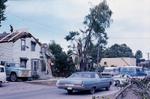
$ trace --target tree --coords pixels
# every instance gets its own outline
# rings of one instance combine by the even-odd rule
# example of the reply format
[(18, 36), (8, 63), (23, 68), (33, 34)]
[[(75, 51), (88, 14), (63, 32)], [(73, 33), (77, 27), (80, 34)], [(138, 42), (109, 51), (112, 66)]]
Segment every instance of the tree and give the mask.
[(97, 49), (97, 62), (99, 65), (99, 62), (102, 56), (100, 56), (102, 52), (102, 51), (105, 47), (105, 46), (107, 43), (107, 39), (108, 39), (106, 31), (105, 31), (110, 25), (112, 12), (107, 4), (105, 0), (98, 5), (91, 9), (90, 10), (90, 14), (86, 16), (84, 23), (87, 27), (86, 31), (88, 32), (87, 40), (87, 42), (88, 40), (90, 45), (90, 41), (92, 38), (92, 34), (97, 41), (96, 43), (97, 47), (96, 45)]
[(143, 57), (143, 54), (141, 50), (137, 50), (135, 54), (135, 58), (138, 59), (139, 59)]
[(136, 61), (137, 65), (139, 65), (137, 64), (141, 62), (141, 57), (142, 59), (143, 55), (142, 51), (138, 50), (137, 50), (135, 54)]
[(0, 28), (1, 26), (1, 21), (3, 21), (7, 18), (4, 16), (4, 12), (6, 7), (5, 2), (8, 0), (0, 0)]
[(112, 45), (109, 49), (108, 47), (104, 52), (104, 57), (108, 58), (121, 57), (134, 57), (132, 50), (132, 49), (125, 44), (120, 44), (122, 45), (116, 44)]
[[(86, 16), (84, 21), (83, 23), (85, 26), (84, 30), (77, 31), (69, 32), (69, 34), (64, 38), (68, 41), (71, 41), (72, 46), (68, 46), (73, 49), (72, 50), (74, 54), (74, 55), (78, 56), (79, 60), (78, 58), (79, 62), (81, 71), (88, 70), (89, 64), (88, 64), (91, 60), (91, 58), (94, 63), (95, 61), (95, 54), (92, 54), (94, 50), (95, 51), (96, 55), (96, 63), (99, 64), (99, 62), (102, 56), (101, 55), (103, 50), (104, 50), (107, 43), (107, 38), (108, 40), (107, 34), (105, 30), (110, 25), (112, 12), (109, 8), (105, 0), (93, 8), (90, 9), (90, 13)], [(91, 57), (93, 57), (94, 55), (94, 58)]]
[(63, 51), (60, 45), (55, 43), (56, 42), (53, 42), (49, 44), (49, 51), (50, 49), (55, 58), (55, 63), (53, 67), (52, 66), (52, 70), (53, 76), (65, 77), (70, 75), (70, 74), (76, 70), (75, 67), (75, 65), (73, 63), (72, 57), (71, 57)]

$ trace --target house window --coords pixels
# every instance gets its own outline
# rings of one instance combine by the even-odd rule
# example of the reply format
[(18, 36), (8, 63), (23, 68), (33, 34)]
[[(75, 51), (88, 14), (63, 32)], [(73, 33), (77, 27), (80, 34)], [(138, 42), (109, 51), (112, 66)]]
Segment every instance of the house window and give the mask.
[(0, 67), (0, 72), (4, 72), (4, 68), (2, 67)]
[(36, 45), (36, 43), (35, 42), (31, 41), (31, 51), (35, 51)]
[(42, 72), (46, 71), (46, 64), (44, 60), (41, 60), (41, 70)]
[(20, 58), (20, 67), (26, 68), (27, 66), (27, 60), (29, 59), (24, 58)]
[(21, 50), (24, 51), (25, 51), (26, 45), (26, 40), (25, 39), (21, 39)]

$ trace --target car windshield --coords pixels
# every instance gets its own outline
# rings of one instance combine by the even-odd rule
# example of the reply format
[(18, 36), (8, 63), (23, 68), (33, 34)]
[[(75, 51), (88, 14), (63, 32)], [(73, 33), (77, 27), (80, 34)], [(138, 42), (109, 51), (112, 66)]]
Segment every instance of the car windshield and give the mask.
[(125, 68), (120, 68), (120, 73), (123, 74), (135, 74), (141, 72), (139, 73), (144, 72), (142, 68), (135, 68), (137, 67), (133, 68), (127, 68), (123, 67)]
[(118, 68), (105, 68), (103, 72), (116, 73), (118, 73), (118, 71), (119, 73)]
[(76, 73), (72, 74), (69, 78), (95, 78), (95, 74), (93, 73)]

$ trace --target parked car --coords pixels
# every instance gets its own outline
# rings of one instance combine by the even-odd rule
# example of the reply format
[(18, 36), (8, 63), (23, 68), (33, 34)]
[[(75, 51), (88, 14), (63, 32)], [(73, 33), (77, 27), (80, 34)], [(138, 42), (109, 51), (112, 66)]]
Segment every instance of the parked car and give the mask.
[(18, 64), (12, 63), (8, 63), (5, 65), (6, 69), (6, 73), (7, 77), (10, 81), (14, 81), (13, 82), (18, 80), (18, 78), (27, 79), (31, 77), (31, 70), (21, 67), (17, 67), (16, 65)]
[(6, 82), (6, 76), (5, 67), (1, 65), (0, 66), (0, 87), (3, 85), (1, 84)]
[(117, 85), (122, 85), (126, 83), (129, 83), (130, 79), (134, 79), (132, 78), (139, 79), (144, 79), (142, 78), (146, 77), (146, 73), (144, 71), (142, 67), (132, 66), (122, 66), (117, 68), (120, 68), (118, 70), (119, 74), (113, 77), (114, 81), (114, 84)]
[(94, 94), (97, 89), (106, 88), (104, 89), (109, 90), (110, 87), (112, 83), (112, 78), (106, 78), (102, 77), (99, 73), (95, 72), (75, 72), (77, 73), (73, 73), (70, 77), (63, 79), (57, 81), (56, 85), (58, 88), (67, 90), (68, 94), (72, 93), (74, 91), (86, 91), (84, 90), (90, 91), (91, 94)]
[(118, 68), (119, 69), (118, 67), (105, 67), (103, 73), (108, 73), (112, 75), (113, 76), (119, 74)]
[(121, 74), (113, 76), (114, 84), (116, 86), (123, 86), (125, 84), (129, 83), (129, 82), (131, 78), (129, 75), (126, 75)]
[(144, 72), (148, 75), (146, 76), (150, 76), (150, 69), (144, 69)]
[(143, 68), (142, 67), (134, 66), (121, 66), (123, 67), (119, 67), (119, 74), (131, 76), (129, 77), (133, 78), (143, 78), (148, 74), (145, 73)]

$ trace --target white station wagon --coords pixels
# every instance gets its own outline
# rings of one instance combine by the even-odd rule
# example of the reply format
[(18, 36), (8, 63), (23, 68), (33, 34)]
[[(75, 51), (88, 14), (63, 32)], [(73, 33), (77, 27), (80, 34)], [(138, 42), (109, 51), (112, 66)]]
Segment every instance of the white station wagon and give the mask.
[(6, 76), (5, 67), (1, 65), (0, 66), (0, 88), (2, 85), (2, 83), (6, 82)]

